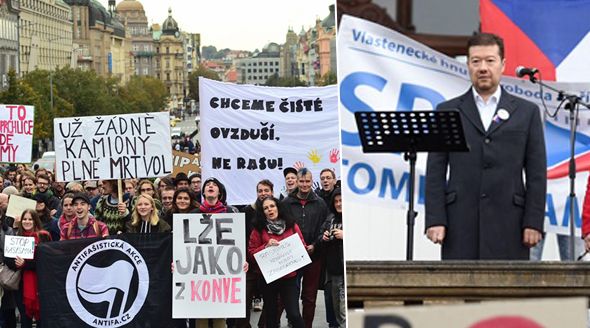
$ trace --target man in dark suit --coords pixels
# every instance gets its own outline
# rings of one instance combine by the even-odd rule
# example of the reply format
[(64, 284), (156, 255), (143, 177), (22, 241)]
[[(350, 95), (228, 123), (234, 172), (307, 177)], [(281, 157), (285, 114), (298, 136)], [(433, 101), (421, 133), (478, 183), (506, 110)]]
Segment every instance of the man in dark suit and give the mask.
[(426, 235), (432, 242), (442, 244), (442, 259), (492, 259), (529, 260), (529, 249), (540, 241), (543, 228), (546, 193), (546, 157), (542, 121), (538, 106), (508, 93), (499, 86), (505, 63), (503, 40), (497, 36), (483, 33), (473, 36), (468, 43), (468, 66), (472, 87), (463, 95), (440, 104), (437, 109), (457, 109), (461, 112), (466, 139), (470, 148), (469, 152), (446, 153), (434, 152), (428, 154), (426, 184)]

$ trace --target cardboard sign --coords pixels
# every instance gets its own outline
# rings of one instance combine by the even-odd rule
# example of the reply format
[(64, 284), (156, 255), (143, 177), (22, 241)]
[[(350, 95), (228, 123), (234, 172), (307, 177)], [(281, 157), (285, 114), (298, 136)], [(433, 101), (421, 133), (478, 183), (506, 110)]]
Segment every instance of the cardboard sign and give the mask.
[(172, 151), (173, 159), (173, 176), (176, 176), (178, 173), (183, 172), (189, 177), (194, 173), (200, 173), (201, 171), (200, 164), (200, 160), (199, 156), (179, 151), (174, 150)]
[(0, 104), (0, 162), (19, 163), (30, 163), (32, 155), (32, 147), (34, 127), (34, 106), (14, 105), (8, 105)]
[(229, 213), (225, 214), (174, 214), (173, 221), (173, 261), (174, 267), (172, 301), (173, 305), (172, 312), (173, 318), (244, 318), (246, 314), (246, 276), (243, 268), (246, 257), (245, 219), (243, 213)]
[(12, 258), (20, 257), (24, 259), (34, 259), (35, 242), (34, 237), (29, 237), (17, 236), (5, 235), (4, 256)]
[(258, 265), (262, 272), (267, 284), (272, 282), (312, 262), (300, 238), (296, 233), (280, 241), (278, 246), (268, 247), (254, 255)]
[(157, 112), (155, 113), (132, 114), (108, 116), (54, 119), (54, 137), (56, 148), (56, 179), (61, 182), (70, 181), (139, 178), (160, 177), (172, 173), (172, 163), (171, 144), (168, 112)]
[(6, 215), (7, 216), (14, 218), (21, 215), (25, 210), (29, 209), (36, 210), (36, 202), (35, 200), (16, 195), (10, 195)]

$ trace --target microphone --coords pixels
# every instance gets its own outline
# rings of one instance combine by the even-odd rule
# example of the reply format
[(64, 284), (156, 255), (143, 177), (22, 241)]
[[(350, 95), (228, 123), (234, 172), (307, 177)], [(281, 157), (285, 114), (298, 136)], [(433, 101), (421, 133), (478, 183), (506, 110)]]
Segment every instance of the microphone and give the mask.
[(539, 70), (533, 67), (534, 68), (529, 68), (522, 66), (517, 66), (515, 72), (516, 76), (520, 78), (525, 76), (534, 77), (534, 76)]

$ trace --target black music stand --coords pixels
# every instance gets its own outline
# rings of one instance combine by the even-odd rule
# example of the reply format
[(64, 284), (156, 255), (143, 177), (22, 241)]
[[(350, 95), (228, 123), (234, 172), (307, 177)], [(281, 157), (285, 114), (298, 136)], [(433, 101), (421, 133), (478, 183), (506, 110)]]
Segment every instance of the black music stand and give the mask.
[(465, 139), (459, 110), (451, 110), (432, 111), (364, 112), (354, 112), (364, 153), (381, 153), (404, 152), (404, 160), (409, 161), (410, 166), (409, 205), (407, 216), (407, 245), (406, 260), (413, 260), (413, 235), (415, 220), (417, 213), (414, 209), (415, 171), (417, 152), (464, 152), (469, 150)]

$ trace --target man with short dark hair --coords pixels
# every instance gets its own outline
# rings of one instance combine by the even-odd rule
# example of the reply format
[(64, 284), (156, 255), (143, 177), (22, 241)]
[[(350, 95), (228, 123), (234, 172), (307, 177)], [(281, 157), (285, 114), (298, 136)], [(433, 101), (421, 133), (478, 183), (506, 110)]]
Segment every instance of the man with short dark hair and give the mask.
[(108, 236), (109, 234), (106, 224), (95, 219), (90, 213), (90, 201), (88, 197), (85, 193), (75, 193), (72, 199), (72, 203), (77, 217), (64, 224), (60, 232), (60, 240), (68, 240), (85, 238), (104, 237)]
[(529, 260), (529, 248), (540, 242), (545, 213), (546, 183), (546, 154), (540, 110), (535, 104), (510, 94), (500, 86), (500, 79), (505, 67), (503, 40), (494, 34), (481, 33), (471, 37), (468, 43), (468, 55), (467, 64), (472, 86), (465, 94), (438, 105), (437, 109), (458, 109), (462, 114), (464, 133), (470, 148), (469, 152), (432, 152), (428, 154), (426, 182), (426, 235), (432, 242), (442, 244), (442, 259), (468, 259)]
[(328, 207), (330, 208), (332, 197), (333, 192), (335, 188), (337, 180), (335, 172), (331, 169), (327, 168), (323, 168), (320, 173), (320, 187), (315, 190), (315, 193), (322, 198)]
[(319, 287), (321, 271), (324, 258), (320, 253), (318, 247), (321, 243), (323, 231), (322, 226), (327, 218), (328, 210), (324, 201), (314, 193), (312, 189), (313, 179), (311, 171), (306, 168), (301, 168), (297, 173), (297, 188), (286, 198), (282, 201), (286, 206), (286, 210), (296, 221), (300, 228), (305, 241), (307, 245), (306, 249), (313, 262), (300, 270), (298, 274), (298, 279), (302, 279), (301, 288), (301, 296), (303, 308), (302, 314), (306, 328), (311, 328), (313, 323), (315, 312), (317, 293)]
[(44, 174), (39, 174), (37, 178), (37, 190), (36, 194), (44, 194), (47, 199), (47, 206), (50, 210), (50, 215), (54, 216), (61, 213), (61, 207), (60, 200), (54, 196), (53, 192), (49, 189), (51, 181), (48, 175)]

